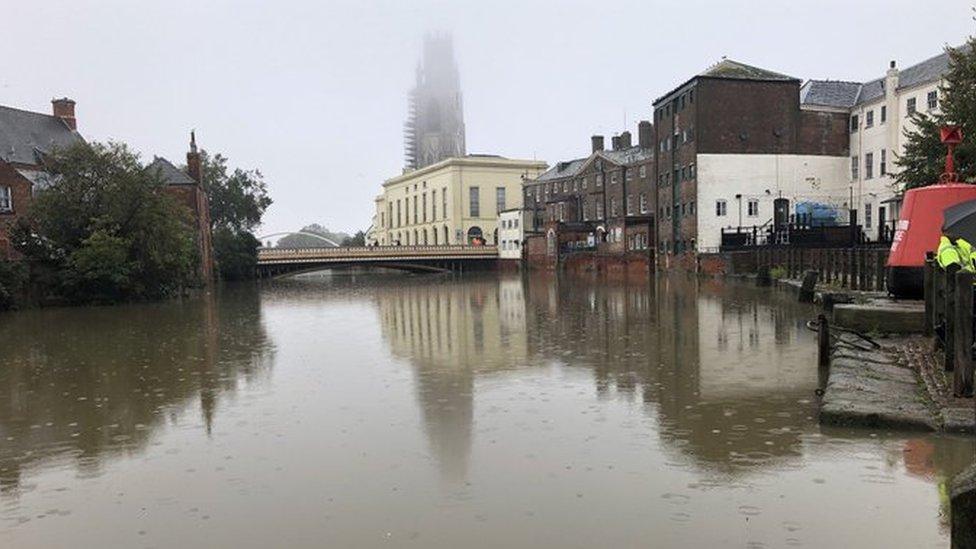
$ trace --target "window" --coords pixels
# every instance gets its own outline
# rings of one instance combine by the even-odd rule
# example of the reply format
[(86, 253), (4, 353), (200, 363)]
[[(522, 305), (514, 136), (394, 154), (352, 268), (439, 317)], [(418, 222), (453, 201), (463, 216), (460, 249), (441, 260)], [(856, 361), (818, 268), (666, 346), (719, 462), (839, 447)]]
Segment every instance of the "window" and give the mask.
[(639, 202), (640, 212), (643, 213), (647, 213), (648, 210), (647, 205), (646, 193), (641, 193), (639, 196)]
[(397, 227), (400, 227), (402, 225), (401, 210), (401, 201), (397, 199), (396, 203), (397, 221)]
[(603, 206), (602, 202), (598, 201), (597, 200), (596, 207), (596, 219), (600, 220), (603, 219), (604, 215)]
[(618, 180), (617, 175), (618, 175), (616, 171), (615, 171), (611, 173), (611, 184), (616, 184)]
[(602, 186), (603, 180), (603, 174), (597, 174), (595, 177), (595, 186), (598, 187)]
[[(432, 209), (431, 216), (432, 220), (436, 220), (437, 218), (436, 190), (431, 190), (431, 211)], [(436, 238), (436, 232), (435, 234), (435, 240)], [(436, 245), (436, 239), (435, 242)]]
[(480, 217), (480, 187), (469, 187), (469, 217)]
[(422, 220), (425, 224), (427, 221), (427, 193), (423, 193), (422, 196)]
[(615, 197), (611, 197), (610, 204), (610, 216), (614, 218), (617, 214), (617, 206), (616, 199)]
[(418, 198), (415, 194), (413, 197), (413, 223), (416, 224), (418, 223), (418, 207), (417, 200)]
[[(442, 196), (442, 218), (445, 219), (447, 218), (447, 189), (446, 187), (442, 189), (441, 198)], [(447, 237), (445, 234), (445, 239), (444, 243), (447, 244)]]
[(559, 216), (559, 221), (564, 222), (565, 220), (565, 202), (560, 202), (558, 206)]
[(865, 128), (869, 128), (873, 127), (874, 123), (874, 111), (872, 110), (868, 110), (865, 116)]
[(506, 209), (506, 189), (503, 187), (496, 187), (496, 213), (502, 211)]
[(747, 205), (747, 215), (750, 217), (757, 217), (759, 214), (759, 201), (756, 199), (749, 199)]
[(886, 175), (887, 171), (886, 170), (886, 150), (882, 149), (880, 152), (880, 159), (879, 174), (882, 176)]
[(916, 98), (912, 97), (907, 99), (906, 104), (907, 114), (910, 115), (914, 114), (916, 111)]
[(720, 199), (716, 201), (716, 217), (725, 217), (727, 214), (727, 203), (725, 199)]
[(568, 192), (568, 181), (564, 180), (562, 183), (562, 192)]
[(625, 210), (627, 215), (633, 215), (633, 202), (632, 195), (627, 195), (625, 198)]
[(12, 189), (8, 186), (0, 186), (0, 211), (9, 212), (13, 210), (12, 197)]
[(573, 183), (573, 191), (575, 192), (579, 190), (579, 187), (578, 180), (574, 180)]
[(582, 190), (586, 190), (587, 188), (587, 177), (582, 177), (581, 180), (580, 185)]
[(886, 121), (886, 106), (881, 106), (880, 109), (880, 124), (884, 124)]
[(856, 155), (851, 157), (851, 176), (852, 180), (859, 180), (859, 157)]
[(873, 179), (873, 153), (868, 152), (864, 154), (864, 159), (865, 179)]
[(859, 122), (858, 115), (853, 115), (851, 116), (850, 131), (851, 133), (855, 133), (858, 131), (859, 127)]
[(689, 215), (695, 215), (695, 203), (694, 201), (690, 201), (689, 204)]
[(646, 177), (646, 165), (641, 165), (639, 168), (639, 177), (643, 179), (644, 178)]
[(872, 203), (864, 203), (864, 225), (866, 229), (872, 228)]
[(689, 179), (695, 179), (696, 177), (696, 167), (694, 163), (690, 163), (688, 167)]

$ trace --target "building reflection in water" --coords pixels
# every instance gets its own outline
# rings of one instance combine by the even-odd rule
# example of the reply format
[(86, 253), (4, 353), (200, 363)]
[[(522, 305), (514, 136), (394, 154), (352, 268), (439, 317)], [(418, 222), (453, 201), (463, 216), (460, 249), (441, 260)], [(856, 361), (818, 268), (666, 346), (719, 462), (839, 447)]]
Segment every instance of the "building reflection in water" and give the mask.
[(267, 376), (274, 353), (261, 325), (259, 297), (255, 291), (224, 292), (219, 301), (211, 296), (159, 304), (93, 308), (54, 309), (22, 312), (0, 316), (0, 341), (4, 342), (0, 371), (0, 490), (15, 495), (32, 468), (51, 466), (76, 468), (81, 476), (95, 476), (113, 456), (143, 452), (157, 428), (183, 421), (194, 421), (191, 414), (197, 413), (208, 436), (211, 431), (222, 394), (235, 392), (241, 383), (249, 384)]
[(419, 403), (428, 440), (445, 479), (456, 481), (466, 476), (472, 436), (474, 380), (476, 376), (509, 369), (525, 362), (526, 356), (525, 310), (521, 278), (489, 278), (457, 279), (410, 279), (400, 284), (379, 286), (374, 293), (381, 320), (383, 335), (395, 357), (409, 361), (415, 370)]
[(743, 285), (678, 277), (648, 281), (645, 277), (617, 280), (531, 276), (431, 280), (413, 279), (375, 292), (384, 338), (395, 356), (408, 362), (416, 372), (418, 399), (429, 442), (445, 479), (456, 481), (465, 478), (472, 444), (476, 382), (481, 378), (520, 375), (521, 369), (553, 365), (591, 372), (598, 399), (621, 399), (638, 404), (656, 423), (663, 449), (675, 465), (699, 469), (723, 481), (779, 467), (799, 466), (810, 437), (819, 435), (816, 417), (815, 335), (804, 326), (814, 310), (766, 290)]

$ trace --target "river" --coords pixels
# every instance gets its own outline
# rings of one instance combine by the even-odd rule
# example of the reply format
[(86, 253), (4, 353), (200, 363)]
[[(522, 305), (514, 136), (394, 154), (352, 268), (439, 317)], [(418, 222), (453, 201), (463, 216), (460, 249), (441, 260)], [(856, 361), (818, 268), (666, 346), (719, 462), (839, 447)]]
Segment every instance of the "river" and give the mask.
[(817, 421), (815, 335), (804, 326), (816, 311), (770, 291), (730, 283), (679, 278), (607, 280), (491, 274), (459, 277), (387, 275), (319, 276), (221, 290), (218, 295), (159, 304), (27, 311), (0, 315), (0, 547), (473, 547), (947, 547), (945, 482), (975, 456), (972, 438), (821, 428)]

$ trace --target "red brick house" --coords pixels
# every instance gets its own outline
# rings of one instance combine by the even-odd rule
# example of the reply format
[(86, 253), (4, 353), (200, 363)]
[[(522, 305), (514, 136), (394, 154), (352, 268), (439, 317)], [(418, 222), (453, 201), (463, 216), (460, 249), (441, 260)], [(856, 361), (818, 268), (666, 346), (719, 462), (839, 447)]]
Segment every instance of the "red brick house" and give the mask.
[(210, 284), (214, 279), (214, 262), (209, 201), (203, 185), (201, 159), (195, 143), (195, 134), (191, 132), (190, 150), (187, 154), (187, 173), (181, 170), (164, 158), (156, 157), (147, 169), (157, 171), (166, 186), (164, 190), (190, 211), (192, 225), (195, 231), (195, 237), (200, 259), (198, 275), (205, 284)]
[(7, 259), (14, 257), (10, 241), (10, 230), (17, 219), (25, 215), (29, 209), (34, 193), (42, 189), (47, 179), (42, 166), (42, 158), (55, 148), (66, 147), (84, 140), (77, 131), (75, 112), (75, 102), (66, 98), (52, 100), (52, 114), (37, 113), (0, 105), (0, 258)]

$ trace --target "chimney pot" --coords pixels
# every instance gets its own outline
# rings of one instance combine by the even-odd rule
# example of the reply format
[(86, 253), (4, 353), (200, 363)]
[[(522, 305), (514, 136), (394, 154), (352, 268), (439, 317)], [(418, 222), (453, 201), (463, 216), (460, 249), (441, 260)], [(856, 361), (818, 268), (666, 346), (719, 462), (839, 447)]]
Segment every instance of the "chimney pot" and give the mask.
[(604, 150), (604, 136), (600, 135), (593, 135), (591, 138), (592, 152), (596, 152)]
[(77, 123), (75, 115), (75, 101), (65, 97), (61, 98), (52, 99), (52, 106), (53, 116), (57, 117), (64, 121), (72, 131), (77, 129)]
[(628, 131), (623, 131), (620, 136), (620, 145), (621, 149), (628, 149), (632, 147), (632, 134)]
[(620, 150), (620, 140), (621, 142), (620, 136), (612, 136), (611, 141), (611, 146), (613, 151), (617, 151)]

